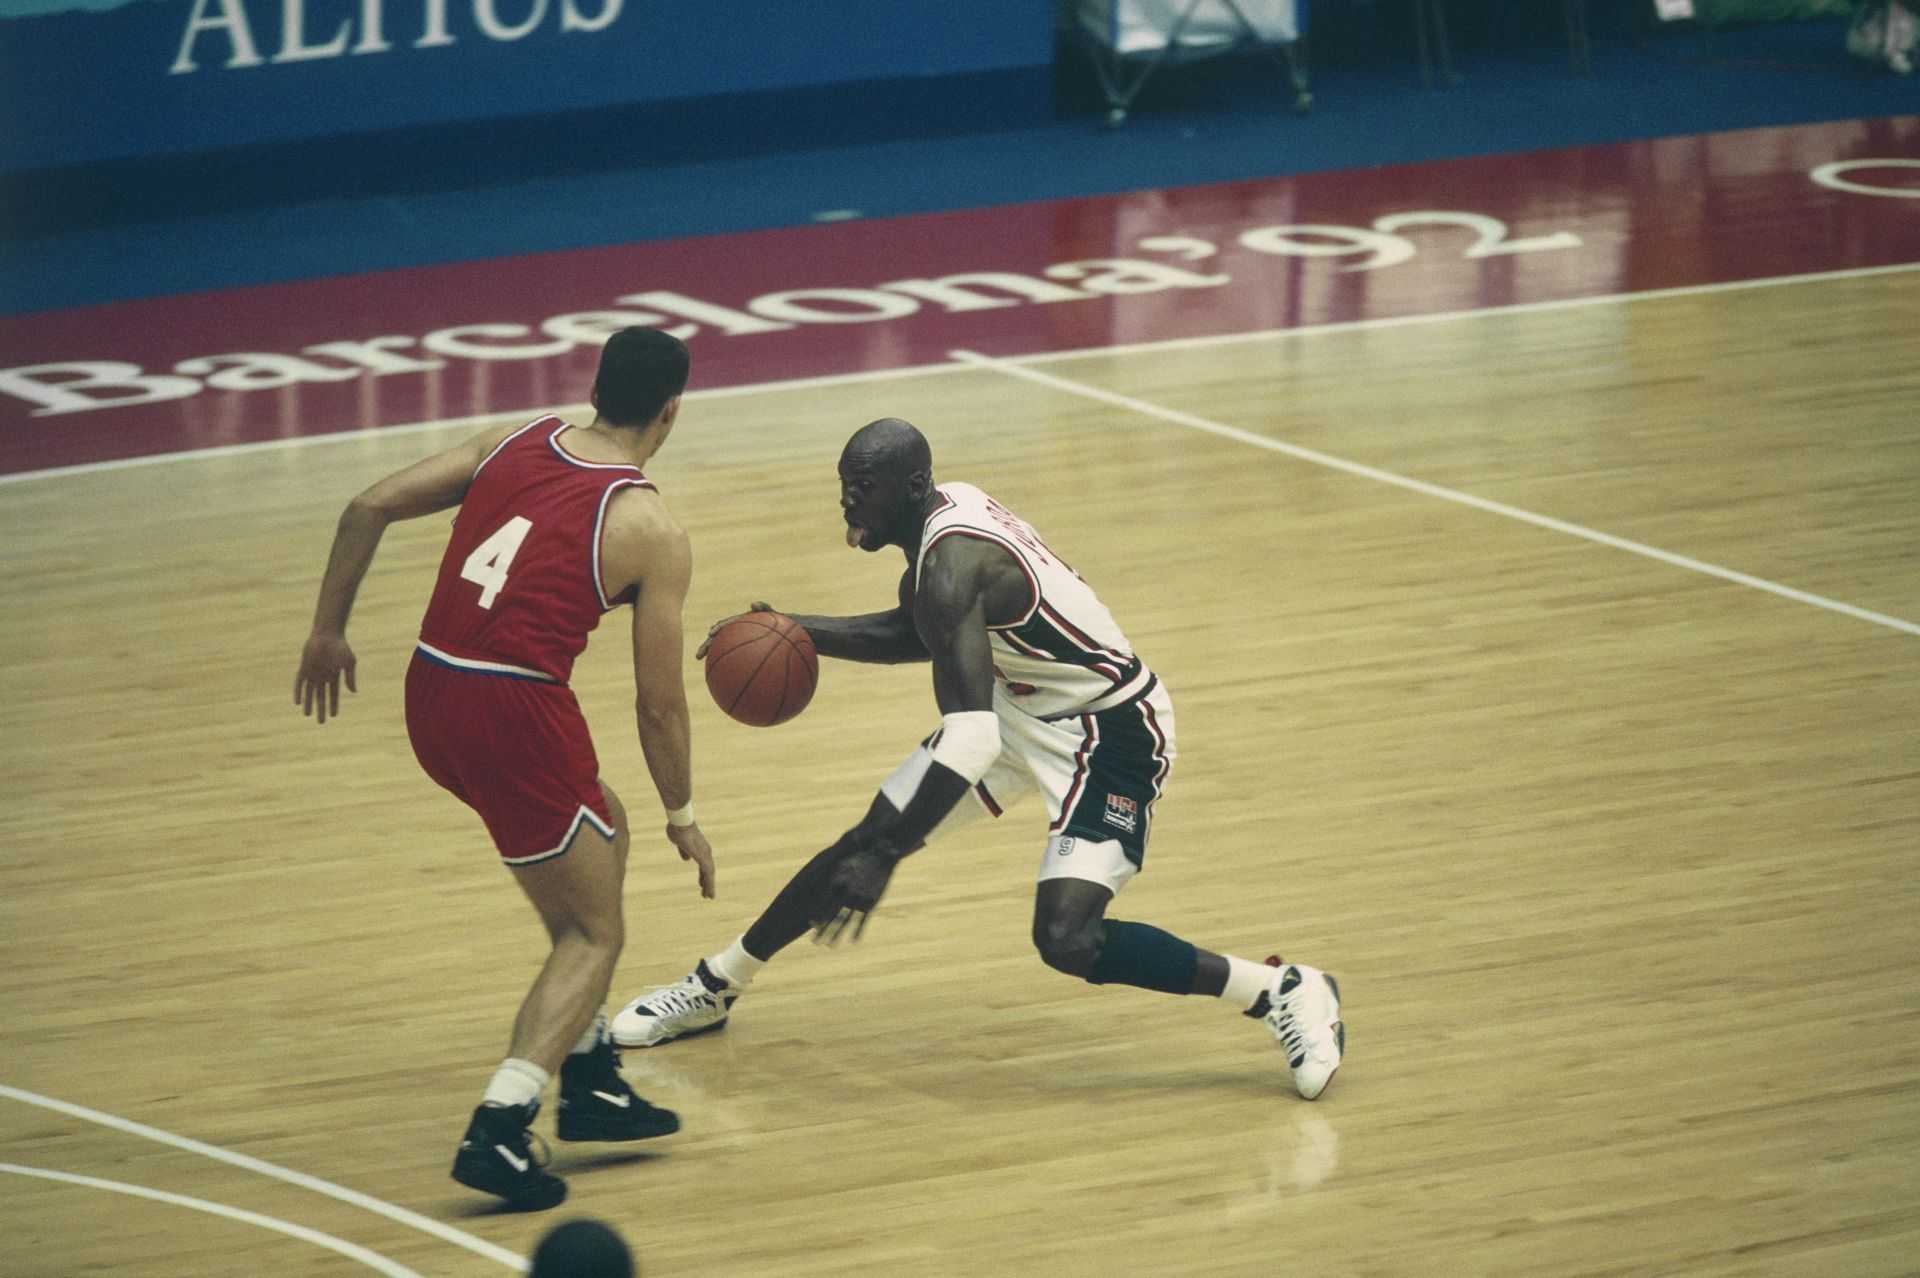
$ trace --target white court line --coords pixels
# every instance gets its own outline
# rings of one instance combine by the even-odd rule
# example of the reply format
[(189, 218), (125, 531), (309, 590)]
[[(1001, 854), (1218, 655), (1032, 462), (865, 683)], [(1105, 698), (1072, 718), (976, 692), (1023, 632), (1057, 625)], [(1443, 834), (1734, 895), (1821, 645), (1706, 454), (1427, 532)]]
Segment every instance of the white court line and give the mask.
[(1136, 398), (966, 350), (954, 350), (949, 355), (958, 363), (1015, 377), (1339, 471), (1463, 505), (1631, 553), (1918, 636), (1920, 625), (1599, 531), (1284, 442)]
[[(1422, 314), (1083, 348), (1010, 357), (1030, 363), (1106, 355), (1195, 348), (1299, 336), (1382, 329), (1649, 300), (1708, 295), (1721, 292), (1869, 277), (1920, 270), (1920, 262), (1754, 279)], [(0, 475), (0, 486), (36, 480), (135, 468), (194, 459), (214, 458), (277, 449), (356, 441), (373, 437), (482, 424), (550, 411), (571, 412), (589, 407), (583, 403), (494, 412), (464, 417), (214, 447)], [(687, 398), (696, 400), (841, 385), (851, 385), (960, 371), (954, 362), (755, 383), (687, 392)]]
[(353, 1259), (392, 1278), (423, 1278), (419, 1273), (360, 1246), (307, 1227), (212, 1201), (122, 1182), (0, 1162), (1, 1172), (84, 1186), (185, 1207), (281, 1233), (322, 1247)]
[(1098, 355), (1140, 353), (1204, 347), (1280, 338), (1381, 330), (1486, 317), (1522, 315), (1583, 308), (1610, 303), (1626, 303), (1708, 295), (1752, 289), (1863, 278), (1920, 271), (1920, 261), (1876, 267), (1850, 268), (1821, 272), (1532, 302), (1402, 316), (1382, 317), (1187, 338), (1156, 339), (1143, 342), (1012, 357), (1028, 364)]
[[(149, 455), (0, 475), (0, 485), (43, 479), (138, 468), (173, 462), (233, 456), (259, 452), (366, 440), (374, 438), (527, 419), (549, 413), (561, 415), (591, 411), (591, 404), (583, 402), (530, 409), (504, 409), (484, 414), (322, 434), (300, 436)], [(844, 384), (855, 384), (960, 371), (952, 363), (943, 363), (765, 382), (686, 392), (687, 399), (720, 398)]]
[(328, 1181), (94, 1109), (0, 1084), (0, 1096), (68, 1115), (275, 1178), (361, 1208), (466, 1249), (517, 1272), (526, 1272), (530, 1263), (518, 1254), (435, 1220)]

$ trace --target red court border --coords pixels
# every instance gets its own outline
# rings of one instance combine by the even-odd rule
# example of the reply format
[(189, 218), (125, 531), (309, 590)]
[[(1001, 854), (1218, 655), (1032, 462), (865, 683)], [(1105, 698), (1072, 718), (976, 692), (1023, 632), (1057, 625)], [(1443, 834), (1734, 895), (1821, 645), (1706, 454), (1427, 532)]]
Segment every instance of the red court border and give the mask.
[(683, 333), (694, 350), (696, 390), (935, 364), (956, 346), (1009, 356), (1423, 315), (1920, 262), (1920, 115), (1665, 139), (562, 252), (214, 292), (0, 318), (0, 475), (470, 416), (529, 413), (585, 399), (601, 332), (625, 322), (655, 323)]

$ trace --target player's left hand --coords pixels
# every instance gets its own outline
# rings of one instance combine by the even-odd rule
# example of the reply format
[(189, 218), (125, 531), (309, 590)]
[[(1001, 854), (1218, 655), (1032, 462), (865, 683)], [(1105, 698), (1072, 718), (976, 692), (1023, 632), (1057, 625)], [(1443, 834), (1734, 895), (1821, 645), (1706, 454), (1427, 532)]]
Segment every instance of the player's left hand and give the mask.
[(697, 824), (680, 827), (668, 823), (665, 828), (668, 840), (678, 849), (681, 859), (695, 864), (702, 896), (708, 900), (715, 897), (715, 868), (710, 845)]
[(302, 706), (303, 714), (324, 723), (330, 715), (337, 716), (339, 712), (339, 685), (343, 676), (348, 692), (356, 692), (355, 678), (356, 656), (344, 636), (316, 633), (310, 635), (304, 647), (294, 686), (294, 702)]
[(854, 849), (841, 859), (822, 891), (812, 919), (816, 944), (836, 945), (843, 937), (857, 942), (863, 933), (869, 915), (876, 908), (888, 885), (898, 859), (892, 848), (883, 842), (876, 841)]
[[(713, 639), (719, 631), (731, 622), (749, 614), (743, 613), (723, 618), (715, 622), (710, 626), (706, 636), (697, 647), (693, 655), (696, 661), (704, 658)], [(750, 606), (749, 613), (760, 613), (776, 611), (771, 605), (763, 601), (754, 601)]]

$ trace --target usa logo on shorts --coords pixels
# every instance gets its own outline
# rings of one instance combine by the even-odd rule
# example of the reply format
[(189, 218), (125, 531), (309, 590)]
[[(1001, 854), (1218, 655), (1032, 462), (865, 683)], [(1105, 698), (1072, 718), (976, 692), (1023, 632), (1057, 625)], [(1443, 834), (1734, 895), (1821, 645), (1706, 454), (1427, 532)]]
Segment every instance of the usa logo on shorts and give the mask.
[(1105, 822), (1129, 834), (1137, 832), (1139, 807), (1136, 801), (1126, 796), (1110, 793), (1106, 798)]

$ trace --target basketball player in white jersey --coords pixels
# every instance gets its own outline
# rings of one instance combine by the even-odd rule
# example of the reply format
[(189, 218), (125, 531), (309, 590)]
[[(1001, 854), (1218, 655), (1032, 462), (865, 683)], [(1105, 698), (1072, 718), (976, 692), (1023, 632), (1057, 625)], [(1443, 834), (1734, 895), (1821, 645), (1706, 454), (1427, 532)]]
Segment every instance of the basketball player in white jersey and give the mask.
[(1038, 790), (1048, 819), (1032, 939), (1049, 967), (1094, 983), (1217, 997), (1265, 1023), (1288, 1057), (1295, 1089), (1308, 1100), (1320, 1095), (1340, 1063), (1344, 1042), (1336, 982), (1318, 969), (1271, 959), (1265, 965), (1203, 950), (1156, 927), (1106, 917), (1110, 902), (1141, 867), (1154, 808), (1175, 754), (1171, 700), (1089, 587), (1024, 523), (971, 484), (933, 484), (930, 448), (917, 428), (885, 418), (856, 431), (839, 459), (841, 502), (849, 545), (870, 552), (899, 546), (908, 560), (895, 609), (856, 617), (797, 616), (822, 655), (877, 664), (930, 660), (942, 725), (887, 781), (860, 823), (800, 870), (747, 932), (680, 982), (630, 1002), (613, 1020), (612, 1036), (622, 1047), (649, 1047), (722, 1027), (738, 997), (767, 960), (812, 929), (827, 943), (861, 932), (900, 862), (931, 840)]

